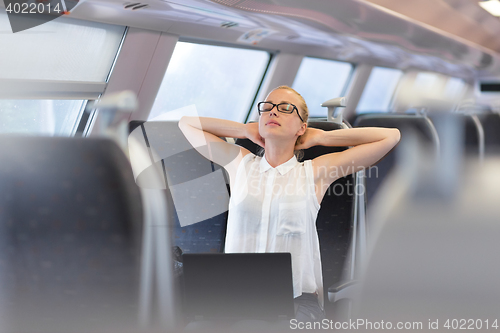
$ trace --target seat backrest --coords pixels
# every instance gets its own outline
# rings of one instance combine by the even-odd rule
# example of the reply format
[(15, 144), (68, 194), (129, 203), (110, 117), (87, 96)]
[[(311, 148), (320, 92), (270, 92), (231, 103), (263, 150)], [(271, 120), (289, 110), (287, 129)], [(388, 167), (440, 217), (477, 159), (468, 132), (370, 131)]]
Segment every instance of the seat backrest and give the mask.
[(142, 221), (141, 195), (134, 181), (129, 162), (121, 150), (110, 140), (94, 139), (0, 136), (0, 189), (0, 283), (2, 327), (8, 332), (129, 331), (137, 331)]
[[(435, 130), (429, 119), (425, 117), (417, 115), (395, 114), (364, 114), (357, 117), (354, 123), (354, 127), (377, 127), (396, 128), (400, 130), (401, 134), (401, 141), (405, 140), (407, 134), (411, 131), (419, 136), (422, 141), (435, 148), (437, 144), (435, 136)], [(386, 177), (396, 164), (396, 153), (400, 144), (390, 152), (379, 162), (375, 166), (370, 168), (365, 171), (366, 181), (367, 204), (370, 205), (371, 200)]]
[(478, 114), (478, 117), (482, 125), (484, 130), (485, 142), (485, 153), (489, 155), (495, 154), (496, 155), (500, 154), (500, 114), (496, 113), (490, 114)]
[(464, 138), (465, 152), (472, 156), (477, 156), (479, 153), (479, 147), (480, 143), (479, 138), (478, 129), (471, 116), (469, 115), (461, 115), (464, 119), (465, 123), (464, 124)]
[[(145, 188), (161, 188), (169, 192), (167, 199), (172, 200), (172, 204), (175, 208), (172, 213), (173, 226), (171, 226), (172, 244), (180, 247), (184, 253), (223, 252), (229, 196), (223, 169), (219, 166), (206, 159), (193, 148), (179, 129), (177, 121), (158, 121), (152, 122), (134, 121), (130, 123), (130, 135), (143, 143), (145, 148), (150, 151), (150, 159), (148, 163), (149, 167), (143, 166), (140, 171), (134, 170), (138, 185)], [(148, 172), (154, 172), (155, 167), (159, 169), (164, 179), (164, 184), (148, 184)], [(131, 156), (133, 167), (134, 163), (133, 156)]]
[[(316, 222), (320, 244), (320, 248), (322, 261), (323, 279), (324, 286), (328, 286), (338, 282), (345, 276), (349, 265), (348, 253), (351, 241), (353, 224), (354, 182), (354, 176), (350, 175), (339, 179), (331, 185), (324, 196)], [(315, 146), (308, 149), (304, 150), (304, 160), (309, 160), (325, 154), (337, 152), (347, 149), (347, 147), (333, 147)], [(330, 122), (317, 122), (309, 121), (307, 127), (323, 129), (327, 131), (341, 129), (341, 125)], [(260, 150), (259, 147), (248, 139), (242, 140), (238, 139), (236, 143), (248, 149), (255, 154)], [(325, 299), (328, 299), (326, 293), (328, 287), (325, 288)]]

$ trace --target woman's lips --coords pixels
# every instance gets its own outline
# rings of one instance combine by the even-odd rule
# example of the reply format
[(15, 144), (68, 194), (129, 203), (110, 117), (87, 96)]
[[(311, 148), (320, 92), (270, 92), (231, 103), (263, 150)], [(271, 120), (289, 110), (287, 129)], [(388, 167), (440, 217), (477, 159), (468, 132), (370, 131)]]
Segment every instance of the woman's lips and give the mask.
[(269, 122), (265, 125), (272, 125), (281, 126), (279, 123), (272, 121)]

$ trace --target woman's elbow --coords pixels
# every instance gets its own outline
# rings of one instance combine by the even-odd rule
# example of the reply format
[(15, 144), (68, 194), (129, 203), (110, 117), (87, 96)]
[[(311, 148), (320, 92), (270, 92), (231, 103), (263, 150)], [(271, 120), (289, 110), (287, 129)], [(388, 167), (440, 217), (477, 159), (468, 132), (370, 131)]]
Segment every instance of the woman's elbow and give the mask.
[(393, 142), (393, 146), (396, 146), (399, 142), (401, 138), (401, 134), (399, 130), (400, 129), (395, 128), (391, 128), (390, 131), (390, 137)]
[(178, 127), (182, 130), (185, 126), (189, 124), (189, 118), (191, 117), (187, 116), (182, 116), (178, 122)]
[(183, 124), (188, 120), (188, 116), (182, 116), (179, 120), (178, 124), (179, 124), (180, 127), (182, 123)]

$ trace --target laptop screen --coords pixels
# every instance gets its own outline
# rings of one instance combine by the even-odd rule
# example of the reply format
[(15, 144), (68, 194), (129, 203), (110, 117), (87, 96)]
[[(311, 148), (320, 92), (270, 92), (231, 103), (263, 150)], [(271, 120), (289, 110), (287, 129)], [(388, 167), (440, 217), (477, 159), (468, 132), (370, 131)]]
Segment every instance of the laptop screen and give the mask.
[(294, 317), (292, 272), (290, 253), (257, 253), (223, 254), (183, 254), (184, 280), (184, 303), (185, 313), (192, 319), (228, 318), (241, 319), (290, 319)]

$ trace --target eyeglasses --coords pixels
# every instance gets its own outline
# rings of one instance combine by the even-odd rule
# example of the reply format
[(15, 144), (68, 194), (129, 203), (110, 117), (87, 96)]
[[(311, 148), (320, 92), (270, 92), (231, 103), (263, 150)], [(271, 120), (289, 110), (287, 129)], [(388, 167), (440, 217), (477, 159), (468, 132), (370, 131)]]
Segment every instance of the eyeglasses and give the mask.
[(262, 112), (268, 112), (272, 110), (275, 106), (279, 112), (287, 114), (291, 114), (295, 111), (297, 111), (297, 114), (302, 122), (303, 122), (303, 120), (299, 113), (298, 108), (294, 105), (290, 103), (284, 103), (276, 104), (269, 102), (259, 102), (257, 105), (259, 113), (260, 116)]

